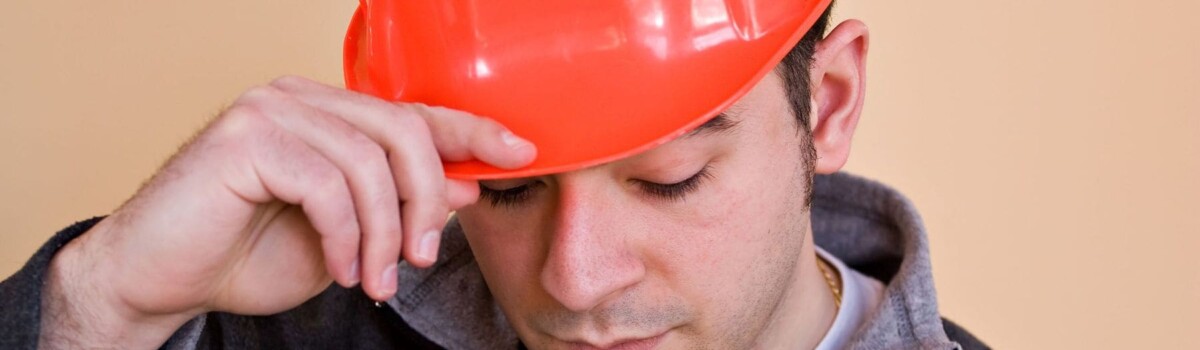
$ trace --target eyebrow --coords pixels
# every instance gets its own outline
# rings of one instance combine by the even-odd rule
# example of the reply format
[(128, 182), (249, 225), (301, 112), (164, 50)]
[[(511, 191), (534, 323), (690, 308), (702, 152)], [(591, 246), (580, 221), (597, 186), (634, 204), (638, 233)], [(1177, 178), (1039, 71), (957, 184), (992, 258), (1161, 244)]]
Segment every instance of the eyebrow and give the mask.
[(685, 138), (701, 135), (725, 132), (731, 130), (737, 126), (739, 122), (732, 120), (729, 116), (729, 110), (718, 114), (714, 117), (698, 127), (692, 130), (683, 136)]

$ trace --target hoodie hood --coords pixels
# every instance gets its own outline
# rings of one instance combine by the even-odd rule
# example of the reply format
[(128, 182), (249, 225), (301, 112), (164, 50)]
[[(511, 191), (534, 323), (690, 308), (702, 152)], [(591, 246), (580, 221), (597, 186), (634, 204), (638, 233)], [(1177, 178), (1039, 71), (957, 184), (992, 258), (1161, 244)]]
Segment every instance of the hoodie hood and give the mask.
[(815, 177), (812, 207), (812, 221), (815, 243), (857, 271), (885, 283), (884, 298), (876, 311), (860, 326), (849, 346), (853, 349), (951, 349), (959, 347), (946, 336), (939, 311), (930, 263), (927, 237), (923, 223), (913, 204), (900, 193), (880, 183), (844, 173)]

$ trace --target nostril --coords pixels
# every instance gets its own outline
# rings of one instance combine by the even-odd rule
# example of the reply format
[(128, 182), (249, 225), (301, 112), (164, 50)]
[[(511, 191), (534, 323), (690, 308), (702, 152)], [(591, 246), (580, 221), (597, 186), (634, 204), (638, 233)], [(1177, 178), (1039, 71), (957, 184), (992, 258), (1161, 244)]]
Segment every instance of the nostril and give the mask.
[(609, 259), (598, 256), (581, 259), (578, 255), (568, 260), (549, 261), (542, 273), (542, 286), (549, 295), (570, 311), (583, 312), (590, 310), (610, 299), (618, 297), (621, 293), (641, 280), (644, 274), (644, 268), (640, 261), (628, 256), (616, 255)]
[(567, 309), (574, 312), (583, 312), (589, 310), (592, 306), (588, 296), (589, 293), (578, 284), (581, 279), (573, 278), (577, 276), (564, 276), (563, 273), (549, 269), (544, 271), (542, 280), (544, 290), (553, 298)]

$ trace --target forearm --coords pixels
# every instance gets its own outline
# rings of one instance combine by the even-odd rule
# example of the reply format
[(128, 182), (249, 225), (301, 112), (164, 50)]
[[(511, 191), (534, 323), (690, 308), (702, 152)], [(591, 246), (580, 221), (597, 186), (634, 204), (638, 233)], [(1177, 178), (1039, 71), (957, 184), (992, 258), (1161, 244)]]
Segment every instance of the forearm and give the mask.
[(146, 315), (135, 311), (111, 292), (113, 287), (104, 283), (116, 283), (115, 279), (109, 278), (93, 264), (89, 264), (82, 246), (87, 234), (62, 248), (52, 261), (47, 272), (41, 302), (42, 317), (40, 322), (39, 349), (80, 348), (146, 349), (157, 348), (191, 317), (191, 315)]

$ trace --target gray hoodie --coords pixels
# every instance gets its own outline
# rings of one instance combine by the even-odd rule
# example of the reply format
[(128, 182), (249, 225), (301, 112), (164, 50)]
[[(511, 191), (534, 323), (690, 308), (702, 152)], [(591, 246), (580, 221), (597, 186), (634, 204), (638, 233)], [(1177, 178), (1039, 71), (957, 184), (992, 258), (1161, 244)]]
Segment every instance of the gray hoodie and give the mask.
[[(231, 348), (236, 349), (293, 348), (516, 349), (520, 344), (489, 292), (457, 221), (453, 219), (444, 232), (437, 265), (425, 270), (401, 265), (401, 290), (383, 307), (376, 307), (358, 288), (346, 289), (334, 285), (321, 294), (293, 310), (270, 316), (246, 316), (217, 313), (202, 315), (182, 327), (165, 345), (169, 349)], [(958, 326), (940, 317), (930, 266), (927, 240), (921, 220), (910, 202), (895, 191), (879, 183), (846, 174), (818, 176), (814, 184), (812, 215), (815, 243), (859, 272), (885, 283), (884, 299), (854, 334), (850, 349), (987, 349), (985, 345)], [(2, 349), (36, 348), (40, 311), (41, 281), (51, 258), (60, 247), (95, 224), (98, 218), (75, 224), (56, 235), (17, 274), (0, 284), (0, 342)]]

